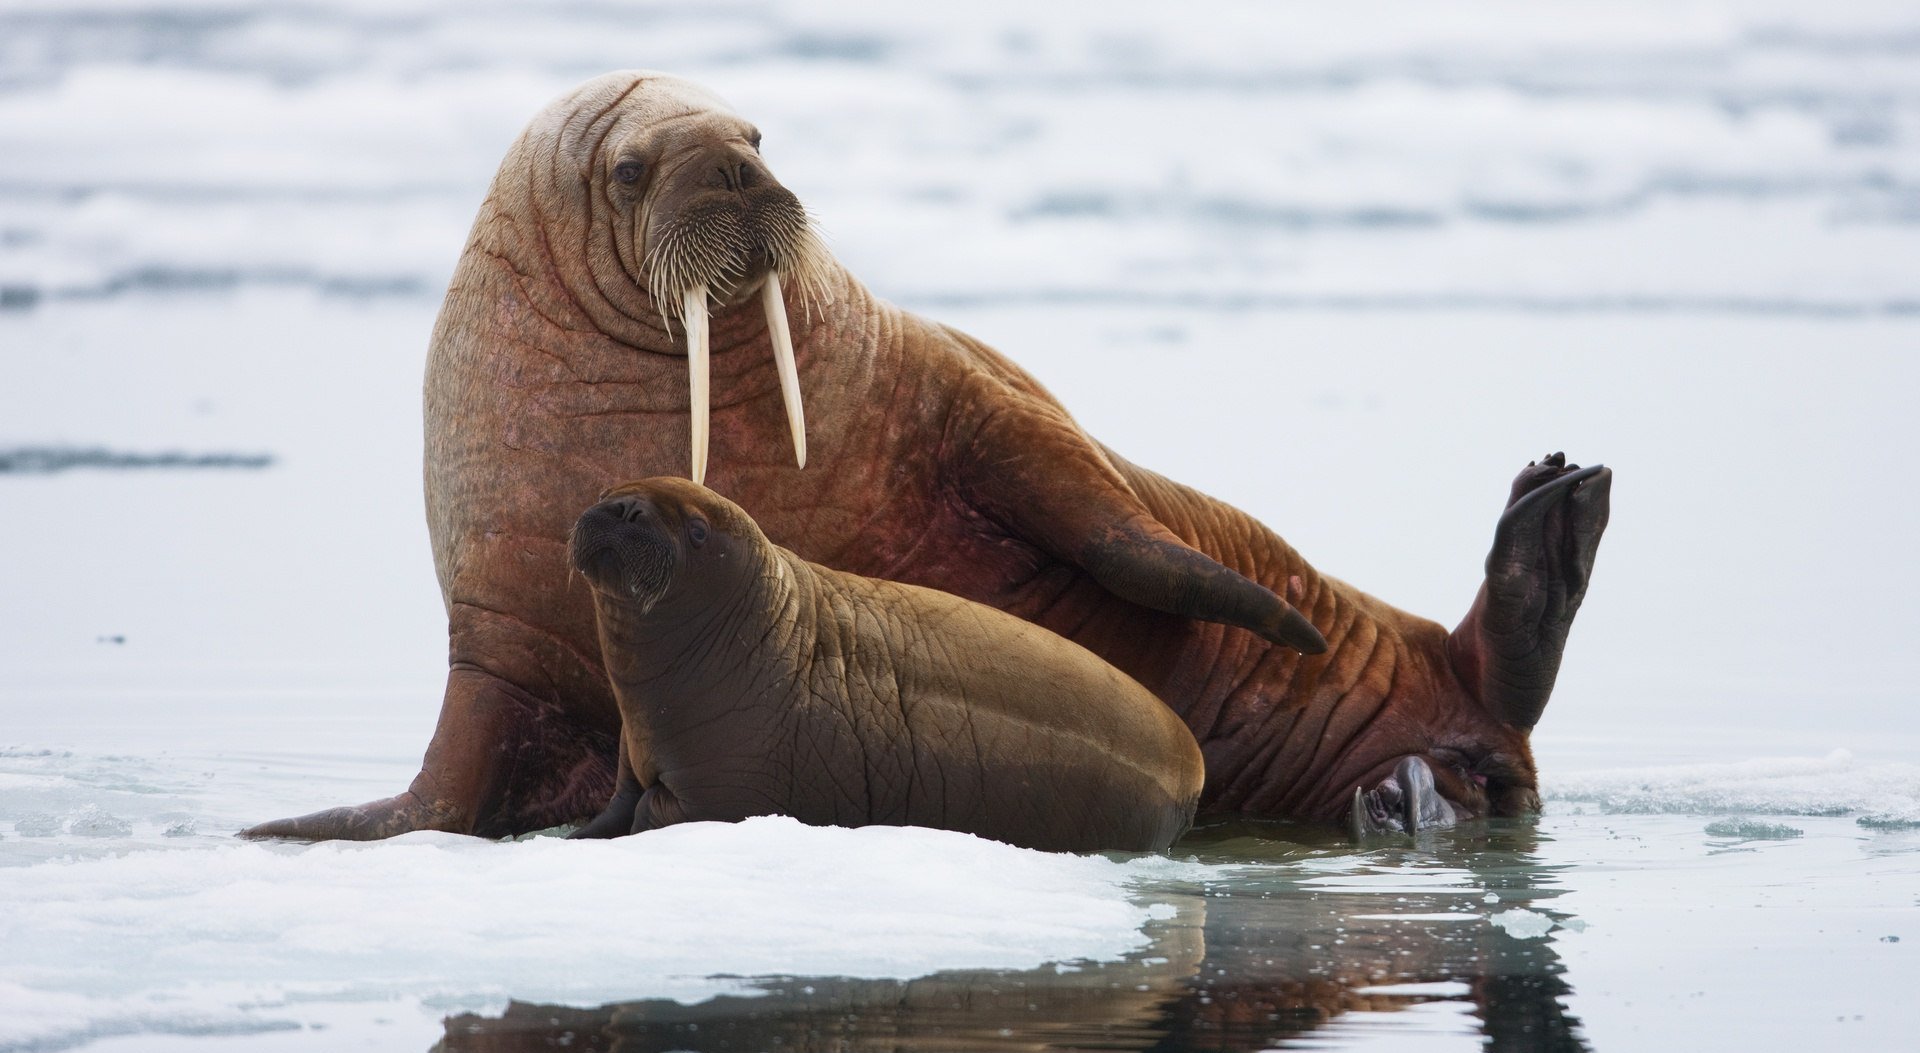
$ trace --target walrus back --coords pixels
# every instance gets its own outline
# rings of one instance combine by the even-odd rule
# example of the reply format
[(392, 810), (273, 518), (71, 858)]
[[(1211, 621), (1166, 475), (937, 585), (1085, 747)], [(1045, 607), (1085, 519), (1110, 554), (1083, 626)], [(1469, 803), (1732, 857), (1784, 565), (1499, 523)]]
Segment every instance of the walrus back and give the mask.
[[(818, 679), (852, 667), (866, 669), (871, 734), (911, 751), (902, 766), (906, 778), (879, 779), (866, 821), (948, 828), (1048, 851), (1163, 850), (1190, 826), (1201, 791), (1205, 765), (1187, 726), (1145, 688), (1079, 645), (1002, 611), (934, 590), (804, 565), (856, 615), (835, 619), (829, 633), (836, 661), (810, 663)], [(815, 682), (814, 698), (845, 693)], [(872, 683), (875, 666), (887, 668), (891, 682)]]

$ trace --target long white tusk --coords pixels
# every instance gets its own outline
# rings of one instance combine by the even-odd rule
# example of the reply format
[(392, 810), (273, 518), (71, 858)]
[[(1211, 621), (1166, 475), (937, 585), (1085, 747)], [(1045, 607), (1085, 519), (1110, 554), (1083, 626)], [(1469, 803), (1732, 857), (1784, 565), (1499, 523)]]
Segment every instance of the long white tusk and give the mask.
[(689, 370), (691, 433), (691, 478), (696, 483), (703, 483), (708, 454), (709, 426), (709, 333), (707, 303), (708, 287), (703, 282), (685, 293), (683, 303), (683, 322), (686, 330)]
[(795, 355), (782, 292), (777, 274), (770, 272), (764, 281), (762, 299), (798, 467), (804, 469), (807, 457), (805, 421)]

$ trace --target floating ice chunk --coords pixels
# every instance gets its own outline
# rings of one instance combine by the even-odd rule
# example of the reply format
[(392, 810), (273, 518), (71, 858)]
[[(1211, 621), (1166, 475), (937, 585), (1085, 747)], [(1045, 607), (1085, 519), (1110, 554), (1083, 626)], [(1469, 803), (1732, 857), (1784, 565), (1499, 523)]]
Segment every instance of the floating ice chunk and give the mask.
[(86, 1035), (204, 1028), (241, 1030), (323, 1022), (342, 1004), (416, 998), (443, 1012), (498, 1009), (509, 997), (580, 1005), (643, 997), (698, 999), (741, 989), (739, 976), (805, 974), (907, 979), (942, 969), (1035, 969), (1054, 962), (1111, 961), (1147, 946), (1144, 923), (1173, 909), (1140, 896), (1141, 883), (1200, 869), (1156, 856), (1130, 860), (1029, 851), (967, 835), (914, 828), (821, 829), (771, 816), (735, 824), (698, 823), (610, 841), (569, 842), (549, 837), (505, 844), (441, 833), (415, 833), (379, 843), (259, 844), (202, 840), (183, 850), (147, 850), (16, 869), (0, 885), (0, 982), (18, 985), (0, 1001), (46, 1006), (51, 1016), (0, 1015), (0, 1048), (61, 1046)]
[(195, 819), (186, 819), (169, 824), (163, 832), (163, 836), (172, 838), (193, 836), (197, 833)]
[(89, 803), (69, 825), (68, 830), (71, 835), (89, 837), (127, 837), (132, 835), (132, 823), (106, 812), (95, 805)]
[(1548, 915), (1523, 908), (1516, 908), (1495, 914), (1488, 920), (1517, 939), (1531, 939), (1545, 937), (1552, 929), (1555, 923)]
[(1357, 988), (1350, 993), (1357, 995), (1441, 998), (1464, 998), (1472, 994), (1471, 984), (1461, 981), (1434, 981), (1376, 985)]
[(57, 817), (46, 813), (32, 813), (16, 819), (15, 830), (21, 837), (49, 837), (58, 835), (62, 828), (62, 823)]
[(1731, 818), (1708, 823), (1704, 831), (1711, 836), (1756, 840), (1784, 840), (1802, 837), (1804, 832), (1798, 828), (1781, 824), (1772, 824), (1745, 818)]

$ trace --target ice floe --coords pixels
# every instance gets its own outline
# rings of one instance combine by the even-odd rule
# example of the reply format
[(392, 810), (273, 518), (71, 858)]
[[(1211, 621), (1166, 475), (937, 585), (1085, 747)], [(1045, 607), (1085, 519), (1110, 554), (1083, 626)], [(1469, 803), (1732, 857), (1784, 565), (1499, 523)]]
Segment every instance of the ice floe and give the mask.
[(908, 978), (943, 968), (1025, 969), (1056, 961), (1111, 960), (1144, 946), (1143, 924), (1172, 910), (1139, 897), (1141, 880), (1176, 878), (1191, 866), (1158, 857), (1125, 860), (1033, 852), (960, 834), (904, 828), (821, 829), (779, 817), (734, 824), (694, 824), (609, 842), (571, 842), (549, 837), (502, 844), (444, 834), (411, 834), (384, 843), (301, 846), (231, 843), (174, 851), (138, 851), (9, 869), (0, 885), (0, 945), (36, 950), (0, 963), (7, 1013), (0, 1015), (0, 1048), (45, 1045), (123, 1031), (195, 1032), (299, 1026), (305, 1003), (415, 998), (443, 1009), (496, 1009), (512, 997), (589, 1005), (621, 998), (706, 996), (739, 986), (724, 977), (781, 974)]
[(1614, 769), (1553, 775), (1549, 780), (1546, 795), (1549, 802), (1594, 804), (1615, 813), (1752, 814), (1795, 816), (1852, 816), (1865, 825), (1920, 824), (1920, 765), (1903, 763), (1860, 764), (1848, 750), (1836, 749), (1822, 757), (1774, 758), (1674, 766)]

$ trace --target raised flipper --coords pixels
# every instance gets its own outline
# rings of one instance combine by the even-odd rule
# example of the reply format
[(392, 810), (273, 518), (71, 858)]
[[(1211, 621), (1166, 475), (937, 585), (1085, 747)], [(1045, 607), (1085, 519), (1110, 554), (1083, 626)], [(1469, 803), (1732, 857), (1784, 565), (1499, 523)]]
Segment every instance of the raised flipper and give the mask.
[(973, 504), (1012, 533), (1060, 560), (1080, 567), (1105, 589), (1124, 600), (1166, 613), (1245, 628), (1272, 642), (1314, 655), (1326, 651), (1326, 640), (1307, 618), (1276, 594), (1185, 543), (1153, 515), (1103, 452), (1065, 413), (1049, 403), (1033, 402), (1007, 409), (1004, 397), (995, 400), (998, 408), (970, 435), (959, 478)]
[(452, 668), (438, 724), (419, 772), (406, 792), (390, 798), (255, 825), (237, 835), (248, 839), (377, 840), (416, 830), (438, 830), (492, 837), (510, 836), (573, 821), (593, 811), (612, 782), (613, 736), (584, 727), (506, 681), (471, 665)]
[(1554, 686), (1570, 627), (1584, 597), (1609, 514), (1611, 471), (1603, 466), (1571, 466), (1560, 452), (1525, 467), (1515, 480), (1486, 563), (1486, 577), (1470, 611), (1449, 638), (1449, 650), (1456, 673), (1496, 716), (1515, 727), (1532, 728), (1538, 721)]

